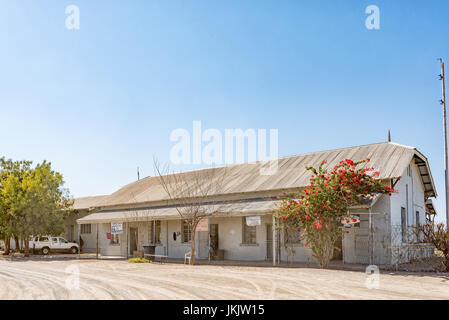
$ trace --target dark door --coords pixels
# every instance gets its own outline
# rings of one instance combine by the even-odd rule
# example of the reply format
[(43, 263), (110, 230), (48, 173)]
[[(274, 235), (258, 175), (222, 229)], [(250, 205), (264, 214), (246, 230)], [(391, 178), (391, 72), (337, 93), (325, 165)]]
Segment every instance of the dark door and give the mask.
[(267, 247), (266, 258), (268, 260), (272, 260), (273, 258), (273, 237), (272, 224), (266, 224), (266, 249)]
[(211, 224), (210, 227), (210, 235), (211, 247), (212, 247), (214, 252), (218, 252), (217, 251), (219, 248), (219, 233), (218, 224)]
[(137, 232), (137, 228), (131, 228), (129, 229), (130, 233), (130, 254), (132, 255), (134, 251), (138, 250), (137, 249), (137, 243), (138, 239), (136, 238), (138, 237)]

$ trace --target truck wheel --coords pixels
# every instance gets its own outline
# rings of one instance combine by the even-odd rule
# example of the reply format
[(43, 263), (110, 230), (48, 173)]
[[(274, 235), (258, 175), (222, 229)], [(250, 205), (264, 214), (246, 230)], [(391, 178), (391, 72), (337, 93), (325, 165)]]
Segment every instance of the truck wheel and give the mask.
[(47, 247), (43, 247), (45, 248), (42, 248), (42, 254), (44, 255), (48, 255), (50, 251), (51, 250)]
[(76, 247), (72, 247), (70, 250), (70, 251), (72, 254), (76, 254), (78, 252), (78, 248)]

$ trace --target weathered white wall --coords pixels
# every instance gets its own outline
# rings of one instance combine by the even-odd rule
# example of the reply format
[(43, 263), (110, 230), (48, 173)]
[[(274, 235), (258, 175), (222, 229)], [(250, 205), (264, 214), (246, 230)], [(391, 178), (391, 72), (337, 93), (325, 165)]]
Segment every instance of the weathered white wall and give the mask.
[[(66, 219), (65, 224), (65, 230), (62, 236), (67, 240), (72, 241), (79, 242), (78, 233), (78, 229), (79, 225), (77, 224), (76, 220), (86, 216), (89, 214), (87, 210), (81, 210), (77, 213), (73, 213)], [(91, 230), (91, 234), (81, 234), (83, 241), (83, 252), (96, 252), (96, 225), (92, 223)], [(70, 233), (70, 228), (73, 227), (73, 236), (71, 240)]]
[(104, 256), (121, 256), (126, 257), (126, 251), (127, 233), (126, 224), (124, 224), (124, 233), (119, 236), (120, 242), (118, 245), (114, 244), (115, 245), (110, 244), (110, 239), (107, 239), (107, 233), (111, 231), (111, 227), (110, 223), (99, 224), (99, 236), (100, 250), (100, 254)]
[[(425, 222), (425, 211), (424, 188), (416, 165), (413, 160), (410, 166), (410, 174), (409, 176), (406, 169), (405, 172), (395, 187), (398, 191), (398, 193), (391, 196), (391, 214), (392, 238), (392, 245), (399, 245), (402, 243), (400, 235), (401, 217), (401, 207), (406, 208), (407, 220), (407, 226), (416, 226), (416, 212), (419, 212), (421, 223)], [(407, 202), (406, 191), (408, 188), (408, 207)]]
[[(412, 162), (409, 177), (406, 171), (395, 187), (399, 192), (389, 197), (384, 195), (377, 201), (372, 210), (374, 233), (374, 264), (392, 264), (391, 251), (392, 226), (401, 226), (401, 206), (406, 207), (406, 185), (409, 190), (409, 203), (408, 222), (409, 226), (416, 224), (415, 212), (419, 210), (421, 222), (425, 219), (424, 191), (420, 176), (416, 165)], [(219, 249), (225, 250), (225, 259), (232, 260), (257, 260), (262, 261), (267, 259), (267, 225), (272, 223), (272, 215), (263, 215), (261, 226), (257, 226), (256, 245), (248, 245), (242, 244), (242, 230), (243, 224), (242, 217), (234, 217), (210, 218), (210, 224), (219, 224)], [(343, 258), (346, 263), (368, 263), (369, 259), (368, 236), (368, 210), (360, 209), (352, 212), (361, 214), (361, 227), (357, 229), (345, 229), (343, 239)], [(184, 254), (190, 251), (190, 243), (183, 243), (181, 220), (161, 221), (161, 243), (156, 246), (156, 254), (167, 254), (172, 258), (184, 258)], [(121, 245), (110, 245), (105, 233), (110, 232), (110, 224), (101, 224), (99, 237), (102, 255), (119, 255), (126, 256), (126, 234), (128, 226), (125, 222), (124, 231), (120, 238)], [(129, 226), (138, 228), (138, 250), (143, 250), (143, 245), (148, 244), (149, 228), (149, 222), (132, 222)], [(294, 261), (308, 262), (314, 260), (310, 249), (300, 243), (294, 245), (295, 250)], [(203, 242), (200, 241), (200, 236), (197, 232), (196, 239), (196, 246), (197, 258), (207, 258), (207, 248), (208, 240), (206, 235)], [(281, 261), (287, 261), (287, 252), (283, 244), (283, 234), (281, 234)], [(95, 242), (95, 225), (92, 225), (92, 237)], [(175, 232), (177, 236), (175, 241), (173, 237)]]

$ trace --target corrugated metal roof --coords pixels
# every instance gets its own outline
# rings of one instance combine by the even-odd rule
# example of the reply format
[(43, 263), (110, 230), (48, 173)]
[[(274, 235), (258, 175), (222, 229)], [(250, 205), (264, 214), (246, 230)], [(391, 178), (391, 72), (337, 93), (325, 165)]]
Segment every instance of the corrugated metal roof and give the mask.
[(74, 209), (79, 210), (88, 209), (94, 207), (104, 200), (105, 200), (107, 196), (103, 195), (104, 196), (93, 196), (87, 197), (73, 198), (74, 202), (73, 207)]
[[(177, 210), (173, 207), (167, 207), (133, 210), (105, 211), (94, 213), (82, 218), (76, 220), (78, 224), (102, 223), (117, 222), (146, 221), (150, 221), (153, 219), (161, 220), (168, 219), (179, 219), (180, 216)], [(213, 217), (220, 217), (246, 215), (261, 215), (273, 213), (279, 206), (281, 202), (280, 200), (272, 200), (268, 201), (255, 201), (235, 202), (231, 203), (206, 205), (202, 206), (204, 211), (213, 215)]]
[[(340, 161), (349, 158), (355, 161), (371, 158), (369, 165), (380, 171), (379, 179), (388, 179), (401, 177), (413, 158), (419, 159), (422, 163), (420, 168), (423, 179), (428, 197), (437, 196), (427, 160), (416, 148), (389, 142), (381, 143), (324, 151), (285, 157), (278, 159), (278, 170), (272, 175), (263, 175), (259, 172), (265, 164), (261, 162), (238, 164), (218, 168), (214, 170), (226, 170), (225, 179), (221, 182), (222, 188), (220, 194), (233, 194), (294, 189), (306, 186), (309, 182), (311, 173), (305, 169), (306, 165), (317, 167), (323, 160), (327, 160), (327, 167), (332, 167)], [(101, 207), (122, 206), (170, 200), (160, 183), (158, 176), (145, 178), (127, 185), (105, 198), (97, 206)], [(187, 176), (197, 174), (198, 170), (183, 172), (178, 174)], [(204, 183), (215, 183), (209, 180)], [(202, 169), (204, 172), (211, 169)], [(218, 174), (218, 178), (224, 178)], [(204, 177), (209, 178), (205, 173)]]

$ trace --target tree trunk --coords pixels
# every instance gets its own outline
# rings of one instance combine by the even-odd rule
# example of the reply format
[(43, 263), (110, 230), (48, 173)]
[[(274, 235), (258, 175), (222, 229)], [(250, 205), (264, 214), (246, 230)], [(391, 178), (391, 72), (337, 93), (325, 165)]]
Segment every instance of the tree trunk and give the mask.
[(191, 256), (190, 261), (190, 265), (194, 265), (195, 263), (195, 231), (192, 231), (191, 236), (191, 250), (190, 252)]
[[(29, 257), (29, 241), (25, 241), (25, 247), (24, 251), (25, 253), (25, 257)], [(28, 237), (27, 237), (25, 238), (30, 238)]]
[(4, 255), (9, 255), (10, 253), (10, 237), (5, 237), (4, 242), (5, 246), (5, 250), (3, 254)]
[(20, 244), (19, 237), (15, 235), (14, 236), (15, 246), (15, 250), (13, 251), (17, 252), (20, 252)]

